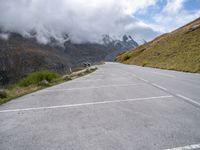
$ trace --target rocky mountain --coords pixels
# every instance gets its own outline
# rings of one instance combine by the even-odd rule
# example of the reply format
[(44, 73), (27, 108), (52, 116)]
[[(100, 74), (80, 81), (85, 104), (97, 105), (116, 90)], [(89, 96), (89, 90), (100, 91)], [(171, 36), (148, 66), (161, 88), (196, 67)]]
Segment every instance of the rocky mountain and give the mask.
[(103, 41), (104, 45), (107, 45), (105, 46), (111, 49), (114, 49), (114, 51), (113, 51), (107, 55), (106, 60), (111, 61), (120, 53), (121, 53), (131, 48), (135, 48), (139, 46), (139, 44), (133, 39), (131, 35), (124, 35), (122, 38), (122, 40), (116, 40), (112, 39), (109, 35), (104, 35), (103, 37)]
[(60, 73), (64, 73), (69, 72), (70, 68), (74, 68), (83, 65), (84, 62), (96, 63), (102, 61), (108, 60), (112, 61), (118, 53), (131, 48), (138, 46), (137, 42), (135, 42), (131, 36), (124, 35), (122, 40), (113, 40), (110, 36), (106, 35), (102, 37), (102, 43), (89, 43), (75, 44), (71, 42), (69, 37), (65, 34), (65, 42), (61, 45), (53, 36), (48, 44), (39, 44), (34, 37), (25, 38), (21, 35), (16, 33), (0, 32), (0, 85), (11, 83), (16, 81), (30, 73), (38, 70), (47, 69), (55, 71)]

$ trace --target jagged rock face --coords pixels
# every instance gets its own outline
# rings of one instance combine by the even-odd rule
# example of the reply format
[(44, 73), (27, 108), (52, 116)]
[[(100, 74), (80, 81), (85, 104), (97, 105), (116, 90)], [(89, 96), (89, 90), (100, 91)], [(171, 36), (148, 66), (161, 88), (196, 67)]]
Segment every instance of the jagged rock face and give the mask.
[(50, 39), (51, 43), (46, 45), (40, 44), (33, 38), (25, 38), (20, 35), (16, 33), (10, 33), (10, 37), (7, 40), (0, 38), (0, 85), (14, 82), (32, 72), (45, 69), (52, 70), (61, 73), (65, 73), (69, 71), (69, 68), (73, 68), (81, 65), (85, 62), (95, 63), (101, 61), (108, 60), (112, 61), (116, 56), (119, 53), (125, 50), (136, 47), (137, 43), (128, 35), (126, 40), (112, 40), (109, 36), (105, 36), (103, 39), (104, 44), (93, 43), (73, 44), (67, 35), (65, 35), (66, 39), (64, 45), (60, 46), (54, 38)]
[(115, 49), (110, 53), (108, 53), (110, 54), (106, 56), (106, 60), (111, 61), (115, 60), (114, 59), (118, 54), (130, 49), (135, 48), (139, 46), (137, 42), (134, 40), (133, 40), (132, 36), (128, 35), (124, 35), (122, 38), (122, 40), (114, 40), (108, 35), (104, 35), (103, 41), (105, 45), (111, 49)]
[(102, 40), (104, 44), (104, 45), (112, 47), (119, 50), (122, 50), (127, 49), (125, 50), (132, 48), (138, 47), (139, 46), (137, 42), (133, 39), (131, 35), (124, 35), (122, 38), (122, 40), (116, 40), (112, 39), (109, 35), (104, 35)]

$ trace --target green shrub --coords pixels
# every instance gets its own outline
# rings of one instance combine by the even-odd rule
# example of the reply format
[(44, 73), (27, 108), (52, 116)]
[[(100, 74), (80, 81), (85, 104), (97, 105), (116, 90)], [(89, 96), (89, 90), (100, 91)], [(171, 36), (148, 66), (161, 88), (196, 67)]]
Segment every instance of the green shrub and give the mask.
[(23, 79), (19, 82), (19, 86), (25, 87), (31, 85), (35, 84), (39, 84), (42, 80), (48, 80), (46, 81), (51, 82), (56, 79), (60, 77), (60, 75), (54, 72), (46, 70), (42, 70), (44, 71), (40, 71), (32, 73)]
[(2, 90), (0, 90), (0, 98), (2, 98), (2, 99), (7, 97), (8, 96), (6, 91)]

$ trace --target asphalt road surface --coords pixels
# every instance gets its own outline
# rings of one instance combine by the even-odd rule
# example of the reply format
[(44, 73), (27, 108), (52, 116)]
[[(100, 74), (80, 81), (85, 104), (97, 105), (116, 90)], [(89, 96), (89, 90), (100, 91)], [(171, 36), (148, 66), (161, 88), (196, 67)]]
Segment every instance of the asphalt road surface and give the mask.
[(180, 150), (200, 149), (200, 75), (188, 73), (148, 68), (131, 65), (127, 65), (115, 63), (108, 63), (98, 66), (99, 69), (93, 73), (75, 80), (71, 81), (52, 87), (18, 98), (0, 106), (0, 149), (3, 150), (163, 150), (167, 149)]

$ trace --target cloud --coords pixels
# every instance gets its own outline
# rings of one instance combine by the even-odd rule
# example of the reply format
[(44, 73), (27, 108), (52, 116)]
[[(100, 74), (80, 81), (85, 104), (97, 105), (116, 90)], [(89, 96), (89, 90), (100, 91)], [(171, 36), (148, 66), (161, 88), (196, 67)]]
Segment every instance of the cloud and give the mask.
[(8, 40), (8, 39), (10, 35), (7, 33), (0, 33), (0, 39), (7, 40)]
[(184, 25), (189, 22), (190, 22), (195, 19), (199, 17), (200, 15), (200, 10), (187, 10), (184, 6), (185, 2), (189, 1), (187, 0), (168, 0), (166, 5), (165, 6), (162, 10), (162, 11), (154, 15), (153, 18), (155, 22), (151, 24), (151, 27), (154, 28), (158, 29), (161, 32), (169, 32), (179, 27)]
[(20, 33), (25, 36), (29, 37), (32, 36), (36, 36), (37, 40), (42, 43), (46, 43), (49, 42), (50, 37), (53, 37), (62, 43), (65, 41), (64, 35), (68, 34), (73, 42), (79, 43), (84, 42), (96, 42), (100, 40), (102, 34), (107, 34), (117, 37), (122, 35), (126, 33), (133, 34), (135, 38), (139, 39), (143, 38), (147, 40), (151, 39), (156, 36), (158, 32), (150, 27), (151, 26), (146, 25), (137, 19), (133, 17), (135, 12), (146, 9), (148, 7), (156, 4), (156, 0), (117, 0), (119, 1), (113, 0), (16, 0), (0, 0), (0, 26), (3, 31), (11, 31)]
[(183, 10), (183, 2), (184, 4), (185, 0), (168, 0), (167, 3), (168, 4), (164, 7), (163, 12), (165, 12), (169, 14), (175, 14), (179, 12), (179, 10), (180, 12), (182, 8)]

